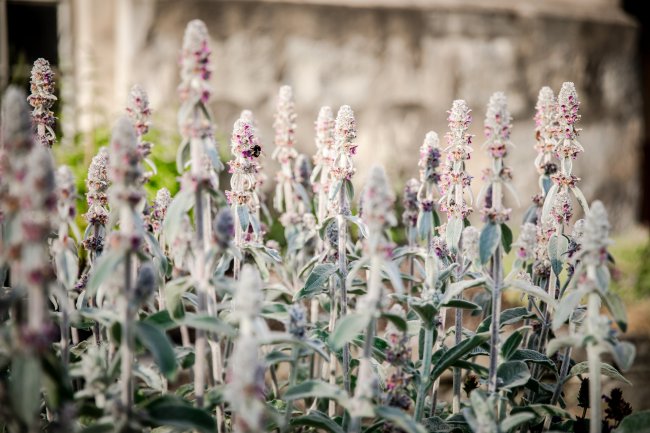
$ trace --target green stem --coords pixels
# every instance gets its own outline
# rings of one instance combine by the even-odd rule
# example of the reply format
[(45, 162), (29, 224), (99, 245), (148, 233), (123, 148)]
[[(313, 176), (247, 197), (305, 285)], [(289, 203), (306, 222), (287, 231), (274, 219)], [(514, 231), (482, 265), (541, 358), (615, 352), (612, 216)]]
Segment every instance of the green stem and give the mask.
[(423, 349), (422, 362), (420, 373), (420, 380), (415, 409), (414, 416), (416, 422), (420, 422), (423, 415), (424, 404), (430, 378), (429, 376), (431, 371), (434, 330), (432, 327), (425, 327), (425, 336)]
[[(291, 368), (289, 380), (289, 389), (295, 385), (297, 377), (298, 369), (299, 352), (300, 352), (299, 348), (295, 347), (292, 349)], [(283, 424), (282, 432), (286, 432), (289, 431), (291, 417), (293, 409), (293, 401), (289, 399), (286, 402), (287, 406), (286, 408), (284, 426)]]
[(491, 395), (497, 393), (497, 373), (500, 343), (499, 336), (500, 325), (501, 303), (501, 249), (497, 248), (492, 261), (493, 268), (492, 273), (494, 284), (492, 292), (492, 310), (490, 348), (489, 370), (488, 377), (488, 391)]
[[(587, 354), (589, 373), (590, 423), (590, 433), (600, 433), (602, 428), (601, 415), (601, 383), (600, 352), (598, 346), (592, 342), (587, 347)], [(589, 324), (588, 327), (590, 328), (597, 322), (599, 317), (600, 303), (599, 295), (593, 291), (588, 297), (587, 319)]]

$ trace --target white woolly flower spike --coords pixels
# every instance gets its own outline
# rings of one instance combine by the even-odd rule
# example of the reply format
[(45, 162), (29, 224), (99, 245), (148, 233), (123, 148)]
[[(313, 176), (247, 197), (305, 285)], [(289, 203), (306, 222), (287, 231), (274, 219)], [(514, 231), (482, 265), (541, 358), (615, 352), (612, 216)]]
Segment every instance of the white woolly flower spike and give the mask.
[(521, 230), (518, 239), (511, 245), (517, 249), (516, 254), (518, 258), (524, 261), (531, 261), (534, 257), (534, 252), (537, 240), (537, 228), (535, 224), (528, 222), (521, 226)]
[(284, 86), (280, 87), (275, 116), (275, 120), (273, 126), (275, 130), (275, 139), (274, 143), (276, 147), (272, 156), (282, 164), (289, 162), (297, 157), (297, 152), (294, 148), (295, 142), (296, 118), (295, 105), (293, 98), (293, 92), (290, 86)]
[(374, 166), (371, 170), (364, 189), (361, 196), (361, 217), (368, 226), (370, 230), (380, 231), (386, 226), (392, 226), (396, 225), (396, 220), (394, 212), (394, 206), (395, 198), (383, 167), (379, 166)]
[(580, 129), (576, 126), (580, 119), (579, 109), (580, 103), (574, 84), (571, 82), (564, 82), (558, 96), (558, 108), (560, 137), (555, 150), (557, 157), (561, 159), (566, 158), (575, 159), (578, 154), (585, 151), (577, 139)]
[(30, 88), (32, 94), (28, 97), (28, 101), (33, 108), (32, 116), (36, 132), (35, 138), (41, 144), (51, 148), (56, 138), (53, 128), (55, 121), (54, 113), (50, 110), (57, 99), (54, 93), (54, 74), (51, 69), (49, 62), (43, 58), (39, 58), (34, 63), (31, 73)]

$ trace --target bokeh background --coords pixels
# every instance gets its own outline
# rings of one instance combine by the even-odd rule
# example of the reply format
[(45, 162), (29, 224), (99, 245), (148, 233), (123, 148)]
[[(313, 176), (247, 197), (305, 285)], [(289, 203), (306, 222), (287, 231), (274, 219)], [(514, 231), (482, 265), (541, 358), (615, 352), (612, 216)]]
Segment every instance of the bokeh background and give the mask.
[[(650, 388), (642, 386), (650, 370), (650, 251), (646, 224), (650, 218), (650, 142), (650, 51), (646, 0), (241, 0), (0, 0), (0, 89), (11, 83), (28, 87), (31, 65), (39, 56), (50, 60), (57, 76), (57, 159), (74, 167), (81, 192), (88, 163), (98, 147), (107, 143), (111, 124), (122, 113), (130, 86), (140, 83), (149, 94), (154, 114), (151, 136), (159, 172), (152, 180), (152, 190), (163, 185), (175, 191), (175, 154), (178, 143), (176, 124), (178, 69), (178, 55), (186, 22), (197, 17), (205, 21), (211, 34), (214, 90), (212, 102), (223, 159), (228, 159), (228, 135), (242, 108), (254, 110), (268, 157), (272, 150), (272, 119), (278, 88), (285, 83), (293, 86), (298, 114), (298, 149), (307, 154), (314, 154), (313, 125), (320, 106), (350, 104), (357, 116), (359, 149), (357, 182), (361, 182), (371, 164), (384, 164), (398, 192), (409, 177), (417, 176), (418, 149), (427, 130), (445, 134), (447, 111), (455, 98), (465, 99), (473, 110), (476, 148), (470, 166), (476, 190), (480, 187), (481, 171), (489, 163), (480, 148), (486, 102), (494, 91), (506, 92), (514, 122), (513, 139), (517, 146), (508, 157), (515, 174), (514, 184), (523, 206), (513, 209), (512, 225), (515, 231), (536, 187), (533, 121), (534, 107), (540, 87), (549, 85), (557, 92), (564, 81), (574, 81), (582, 103), (581, 141), (586, 150), (573, 165), (587, 199), (605, 201), (615, 227), (616, 287), (629, 304), (631, 325), (627, 338), (635, 340), (640, 354), (629, 377), (638, 387), (625, 389), (635, 409), (650, 408)], [(276, 169), (269, 157), (264, 163), (270, 175)]]

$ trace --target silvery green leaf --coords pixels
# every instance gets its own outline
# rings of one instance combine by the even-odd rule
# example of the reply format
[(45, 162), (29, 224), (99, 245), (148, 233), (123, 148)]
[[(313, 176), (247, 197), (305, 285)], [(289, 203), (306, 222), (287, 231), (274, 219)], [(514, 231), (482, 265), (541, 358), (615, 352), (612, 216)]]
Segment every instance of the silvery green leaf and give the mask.
[[(601, 375), (609, 377), (613, 379), (627, 384), (632, 386), (632, 383), (625, 378), (616, 368), (607, 363), (601, 362)], [(588, 361), (584, 361), (574, 365), (569, 372), (565, 380), (568, 381), (572, 377), (588, 373), (589, 369)]]
[(362, 219), (357, 216), (351, 215), (347, 215), (346, 214), (345, 219), (356, 225), (359, 231), (359, 233), (362, 237), (367, 238), (368, 236), (368, 230), (367, 226), (362, 220)]
[(551, 356), (561, 349), (565, 347), (577, 347), (581, 346), (583, 339), (581, 335), (568, 335), (549, 340), (546, 351), (547, 356)]
[(531, 328), (529, 327), (523, 327), (518, 329), (509, 335), (507, 339), (503, 343), (501, 347), (501, 355), (505, 360), (509, 360), (514, 354), (523, 340), (526, 332)]
[(9, 392), (11, 404), (15, 413), (27, 426), (31, 426), (38, 422), (38, 414), (41, 403), (41, 385), (42, 373), (40, 361), (36, 356), (26, 354), (22, 354), (14, 357), (11, 364), (11, 372)]
[(458, 360), (463, 358), (475, 348), (486, 342), (489, 338), (489, 333), (480, 333), (464, 340), (459, 344), (455, 345), (445, 352), (442, 355), (432, 370), (430, 377), (430, 384), (431, 384)]
[(87, 296), (94, 296), (101, 285), (106, 282), (109, 277), (113, 275), (119, 264), (123, 261), (124, 257), (122, 253), (118, 251), (109, 251), (109, 252), (102, 254), (91, 269), (91, 273), (86, 288)]
[(336, 350), (341, 349), (344, 345), (352, 340), (362, 333), (370, 322), (371, 316), (367, 314), (353, 313), (343, 317), (337, 322), (333, 332), (332, 333), (329, 338), (330, 345)]
[(386, 274), (391, 282), (392, 285), (395, 292), (399, 294), (404, 292), (404, 289), (402, 281), (402, 276), (398, 267), (394, 262), (387, 260), (384, 261), (382, 269)]
[(493, 255), (501, 241), (501, 225), (493, 223), (487, 223), (482, 230), (479, 239), (479, 253), (481, 264), (485, 265)]
[(589, 207), (588, 202), (581, 190), (576, 186), (575, 186), (570, 189), (581, 206), (586, 216), (589, 212)]
[(513, 234), (509, 227), (504, 223), (500, 224), (502, 236), (501, 235), (502, 240), (502, 244), (505, 252), (507, 255), (511, 250), (511, 248), (513, 240)]
[(476, 278), (478, 279), (464, 280), (459, 282), (453, 283), (448, 287), (444, 294), (442, 299), (442, 303), (446, 303), (460, 294), (465, 290), (485, 284), (486, 281), (485, 278)]
[(306, 298), (310, 298), (317, 294), (322, 292), (326, 288), (326, 284), (329, 280), (331, 276), (337, 272), (337, 265), (327, 263), (325, 264), (317, 264), (307, 278), (304, 287), (297, 292), (294, 296), (294, 302)]
[(507, 361), (498, 366), (497, 375), (500, 381), (500, 388), (505, 389), (509, 389), (523, 386), (527, 383), (531, 376), (530, 370), (524, 361)]
[(249, 211), (247, 206), (243, 205), (237, 205), (235, 208), (237, 219), (241, 228), (243, 232), (247, 232), (250, 223), (249, 216)]
[(546, 221), (549, 216), (551, 208), (552, 208), (555, 196), (558, 192), (558, 188), (557, 184), (553, 184), (548, 191), (544, 202), (542, 212), (541, 221)]
[(63, 285), (66, 290), (70, 290), (74, 288), (76, 282), (79, 269), (78, 266), (78, 258), (75, 251), (68, 248), (64, 248), (55, 255), (55, 261), (57, 272), (57, 276), (59, 280)]
[(650, 433), (650, 410), (645, 410), (643, 411), (635, 412), (624, 418), (618, 427), (614, 431), (614, 433)]
[(562, 235), (553, 234), (549, 240), (548, 249), (549, 258), (551, 262), (552, 269), (556, 276), (559, 276), (563, 266), (568, 249), (569, 245), (569, 241), (566, 236)]
[(186, 168), (190, 158), (189, 140), (184, 139), (179, 146), (176, 157), (176, 167), (178, 174), (182, 174), (185, 169)]
[(626, 311), (625, 306), (621, 298), (617, 294), (610, 291), (606, 291), (602, 298), (607, 308), (613, 317), (622, 332), (626, 332), (627, 328), (627, 315)]
[(172, 344), (166, 334), (155, 326), (146, 322), (140, 321), (135, 323), (135, 334), (142, 345), (146, 347), (153, 357), (160, 370), (167, 378), (172, 379), (175, 377), (177, 367), (175, 355)]
[(568, 320), (569, 320), (574, 311), (580, 304), (581, 299), (585, 294), (581, 291), (575, 290), (562, 298), (558, 303), (552, 323), (552, 329), (555, 330), (559, 329)]
[(546, 304), (555, 308), (556, 301), (552, 298), (550, 294), (538, 287), (524, 280), (514, 280), (509, 283), (508, 287), (521, 291), (525, 293), (530, 296), (536, 297), (546, 303)]
[(512, 408), (511, 414), (526, 413), (534, 413), (537, 417), (551, 416), (555, 416), (560, 417), (564, 419), (574, 419), (575, 417), (569, 412), (555, 405), (545, 404), (530, 404), (523, 406), (517, 406)]
[(631, 367), (634, 361), (636, 353), (636, 349), (634, 345), (628, 342), (617, 342), (614, 346), (612, 351), (612, 355), (616, 363), (621, 369), (623, 371), (628, 371)]
[(336, 401), (341, 405), (345, 406), (349, 400), (349, 398), (346, 393), (337, 386), (318, 380), (308, 380), (287, 389), (284, 394), (284, 399), (288, 400), (311, 399), (309, 398), (327, 399)]
[(511, 356), (509, 360), (514, 361), (520, 361), (529, 362), (545, 366), (547, 368), (553, 371), (557, 370), (555, 363), (548, 357), (540, 353), (535, 350), (529, 349), (517, 349)]
[(424, 240), (428, 239), (428, 235), (432, 233), (433, 227), (433, 216), (431, 212), (424, 212), (420, 211), (418, 215), (417, 224), (416, 226), (419, 239)]
[(163, 228), (166, 238), (170, 241), (176, 238), (184, 216), (191, 208), (194, 204), (194, 195), (189, 191), (185, 191), (181, 190), (173, 199), (168, 208), (163, 224)]
[(384, 419), (401, 431), (408, 433), (427, 433), (423, 426), (417, 422), (405, 412), (396, 407), (384, 406), (376, 406), (374, 409), (375, 416)]
[(291, 427), (296, 427), (305, 426), (313, 428), (318, 431), (325, 431), (331, 433), (345, 433), (343, 428), (327, 415), (317, 410), (310, 410), (307, 414), (291, 418), (290, 423)]
[(464, 226), (463, 220), (459, 218), (454, 217), (449, 220), (447, 224), (446, 231), (446, 240), (449, 247), (453, 250), (457, 250), (460, 240)]
[(500, 427), (500, 431), (507, 432), (512, 430), (529, 421), (533, 420), (537, 416), (532, 413), (525, 413), (521, 413), (513, 414), (508, 416), (501, 422)]

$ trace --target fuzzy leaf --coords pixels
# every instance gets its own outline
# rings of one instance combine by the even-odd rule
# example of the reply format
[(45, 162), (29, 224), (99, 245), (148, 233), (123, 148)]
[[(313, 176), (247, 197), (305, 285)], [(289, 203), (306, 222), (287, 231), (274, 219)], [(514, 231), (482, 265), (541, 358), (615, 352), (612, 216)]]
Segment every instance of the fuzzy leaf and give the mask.
[[(607, 363), (601, 362), (601, 375), (607, 376), (613, 379), (627, 384), (632, 385), (616, 368)], [(572, 377), (588, 373), (589, 368), (587, 360), (577, 364), (572, 367), (567, 376), (565, 380), (566, 381)]]
[(507, 255), (511, 250), (511, 248), (513, 240), (513, 234), (509, 227), (504, 223), (502, 223), (501, 226), (501, 232), (502, 236), (501, 239), (504, 250)]
[(145, 409), (150, 422), (154, 425), (159, 426), (170, 426), (184, 431), (191, 430), (196, 430), (202, 433), (213, 433), (216, 429), (216, 424), (214, 419), (209, 413), (202, 409), (193, 407), (184, 401), (177, 398), (165, 396), (149, 403)]
[(479, 240), (479, 255), (481, 264), (485, 265), (496, 251), (501, 239), (501, 226), (494, 223), (489, 223), (484, 226), (481, 232)]
[(509, 389), (522, 386), (526, 384), (530, 378), (531, 374), (529, 369), (525, 362), (521, 361), (509, 361), (501, 364), (498, 368), (497, 375), (501, 382), (500, 388)]
[(646, 410), (637, 412), (625, 417), (619, 426), (613, 433), (650, 433), (650, 410)]
[(16, 414), (26, 425), (31, 426), (38, 420), (38, 414), (41, 403), (41, 396), (40, 396), (42, 372), (40, 363), (38, 358), (34, 356), (24, 355), (19, 355), (12, 360), (11, 369), (10, 393), (11, 397), (10, 401)]
[(462, 231), (464, 227), (463, 220), (459, 218), (452, 218), (447, 222), (446, 233), (446, 237), (447, 243), (451, 248), (453, 250), (457, 250), (459, 242), (461, 237)]
[(194, 314), (187, 314), (180, 323), (190, 328), (198, 329), (214, 333), (220, 336), (225, 336), (232, 337), (236, 335), (235, 329), (231, 326), (223, 321), (211, 316)]
[(567, 236), (554, 234), (549, 240), (548, 249), (549, 258), (551, 262), (551, 266), (556, 276), (559, 276), (562, 270), (569, 244)]
[(338, 321), (334, 330), (328, 340), (335, 350), (339, 350), (347, 343), (351, 341), (366, 328), (371, 319), (370, 315), (364, 314), (354, 313), (343, 317)]
[(334, 400), (342, 404), (348, 401), (348, 397), (345, 392), (336, 386), (317, 380), (308, 380), (287, 389), (283, 397), (286, 400), (294, 400), (310, 398), (327, 399)]
[(292, 427), (295, 426), (306, 426), (314, 428), (318, 431), (326, 431), (332, 433), (344, 433), (343, 428), (332, 419), (330, 417), (319, 411), (313, 410), (307, 414), (291, 419), (290, 423)]
[(405, 412), (397, 408), (388, 406), (377, 406), (375, 409), (375, 415), (380, 418), (382, 418), (401, 430), (407, 433), (427, 433), (426, 429), (420, 424), (415, 421), (412, 417)]
[(166, 334), (150, 323), (140, 321), (135, 323), (135, 334), (142, 345), (146, 347), (149, 352), (153, 355), (154, 359), (160, 370), (168, 379), (173, 379), (175, 375), (177, 366), (176, 359), (172, 344)]
[(446, 369), (453, 365), (454, 362), (461, 359), (475, 348), (484, 343), (489, 339), (489, 333), (483, 333), (481, 334), (477, 334), (467, 339), (463, 340), (460, 344), (456, 345), (445, 352), (442, 355), (432, 370), (430, 377), (430, 384), (434, 382), (439, 376), (443, 374)]
[(109, 252), (102, 254), (92, 268), (90, 276), (86, 288), (86, 295), (90, 297), (94, 296), (101, 285), (105, 283), (108, 278), (113, 275), (118, 266), (123, 259), (123, 253), (116, 251), (109, 251)]
[(337, 272), (337, 266), (333, 264), (317, 264), (307, 278), (305, 286), (294, 295), (294, 302), (306, 298), (310, 298), (317, 294), (322, 292), (329, 278)]
[(507, 417), (501, 422), (500, 426), (500, 430), (504, 432), (508, 432), (525, 423), (535, 418), (535, 414), (522, 412), (523, 413), (514, 414)]
[(627, 315), (624, 303), (621, 299), (617, 294), (608, 290), (602, 298), (607, 308), (612, 315), (617, 324), (622, 332), (626, 332), (627, 328)]
[(194, 196), (191, 192), (182, 190), (176, 194), (169, 206), (163, 223), (163, 229), (167, 240), (171, 242), (176, 238), (184, 217), (194, 203)]
[(518, 349), (519, 345), (524, 339), (524, 335), (527, 329), (523, 328), (515, 331), (509, 336), (503, 344), (501, 348), (501, 353), (502, 357), (506, 360), (510, 360), (510, 359)]

